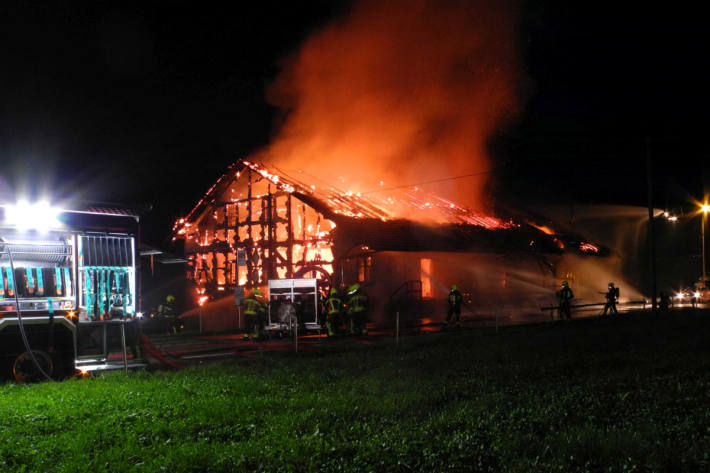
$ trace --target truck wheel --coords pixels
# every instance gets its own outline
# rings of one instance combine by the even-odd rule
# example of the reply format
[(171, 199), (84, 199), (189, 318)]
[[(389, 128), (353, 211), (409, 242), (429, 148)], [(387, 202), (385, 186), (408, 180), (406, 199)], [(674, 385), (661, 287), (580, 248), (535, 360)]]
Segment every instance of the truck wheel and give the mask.
[[(40, 371), (36, 367), (29, 352), (25, 351), (16, 358), (12, 366), (12, 372), (16, 381), (20, 383), (29, 383), (43, 380), (44, 378)], [(37, 361), (44, 371), (50, 376), (52, 376), (54, 366), (50, 355), (43, 351), (37, 350), (31, 350)]]

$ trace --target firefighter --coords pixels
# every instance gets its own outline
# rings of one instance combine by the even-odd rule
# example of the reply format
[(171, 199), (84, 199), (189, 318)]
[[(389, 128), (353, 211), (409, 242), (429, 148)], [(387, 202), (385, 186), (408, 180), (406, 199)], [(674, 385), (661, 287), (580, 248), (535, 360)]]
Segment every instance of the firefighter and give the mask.
[(571, 302), (574, 297), (573, 291), (569, 287), (568, 281), (563, 281), (560, 290), (556, 294), (559, 301), (558, 318), (561, 320), (563, 316), (568, 320), (571, 320)]
[(455, 284), (451, 286), (451, 289), (447, 299), (448, 308), (447, 313), (446, 320), (444, 321), (442, 329), (446, 329), (451, 318), (454, 313), (456, 316), (456, 328), (460, 328), (460, 316), (463, 299), (462, 295), (458, 289), (457, 285)]
[(157, 321), (162, 332), (171, 333), (171, 329), (175, 320), (176, 313), (175, 308), (175, 298), (172, 294), (168, 294), (164, 303), (159, 305), (156, 315)]
[(615, 287), (613, 282), (610, 282), (608, 286), (608, 292), (604, 293), (606, 297), (606, 301), (603, 312), (603, 316), (606, 316), (608, 311), (618, 316), (618, 311), (616, 307), (617, 302), (619, 297), (619, 289)]
[(342, 299), (339, 297), (337, 288), (332, 288), (327, 299), (324, 302), (326, 317), (327, 315), (326, 325), (328, 336), (334, 336), (341, 323), (342, 310), (343, 306)]
[(346, 310), (349, 320), (350, 334), (358, 334), (367, 335), (368, 332), (365, 324), (366, 322), (365, 318), (368, 304), (368, 299), (366, 295), (360, 291), (360, 285), (356, 283), (349, 286), (347, 290), (347, 297)]
[(165, 317), (175, 317), (175, 297), (171, 294), (166, 296), (165, 303), (158, 306), (158, 315)]
[[(246, 321), (247, 329), (251, 328), (251, 340), (257, 340), (260, 336), (266, 310), (265, 304), (260, 299), (262, 296), (259, 288), (254, 288), (251, 296), (244, 300), (245, 309), (244, 312)], [(246, 339), (250, 337), (249, 333), (245, 333), (243, 338)]]

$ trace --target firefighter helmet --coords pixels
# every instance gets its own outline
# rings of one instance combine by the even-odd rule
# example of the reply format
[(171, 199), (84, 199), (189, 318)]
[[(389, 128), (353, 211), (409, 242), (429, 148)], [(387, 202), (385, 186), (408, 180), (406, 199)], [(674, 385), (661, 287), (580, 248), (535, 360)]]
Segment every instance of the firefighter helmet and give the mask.
[(562, 287), (567, 287), (569, 286), (568, 281), (562, 281)]
[(348, 295), (351, 295), (355, 293), (359, 290), (360, 286), (358, 283), (356, 283), (351, 285), (350, 285), (347, 290)]
[(455, 284), (454, 284), (451, 286), (451, 290), (454, 291), (458, 289), (457, 285)]
[(331, 288), (330, 292), (330, 296), (335, 296), (337, 293), (337, 289), (335, 288)]
[(258, 288), (254, 288), (253, 293), (254, 297), (261, 297), (261, 292), (259, 288), (257, 287)]
[(171, 303), (175, 301), (175, 297), (172, 295), (167, 295), (166, 297), (166, 301), (167, 303)]
[(609, 283), (609, 288), (614, 288), (614, 283), (612, 282)]

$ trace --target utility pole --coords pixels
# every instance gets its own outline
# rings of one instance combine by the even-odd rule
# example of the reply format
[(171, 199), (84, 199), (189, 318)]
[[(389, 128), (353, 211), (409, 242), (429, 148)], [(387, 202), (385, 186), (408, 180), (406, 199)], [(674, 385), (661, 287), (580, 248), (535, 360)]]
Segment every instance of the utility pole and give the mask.
[(650, 144), (650, 140), (647, 136), (646, 141), (647, 193), (648, 191), (648, 233), (649, 253), (651, 277), (651, 286), (652, 308), (654, 316), (657, 312), (657, 302), (656, 298), (657, 286), (656, 263), (656, 252), (654, 232), (654, 219), (652, 197), (653, 192), (652, 181), (652, 165)]
[(706, 261), (705, 244), (705, 224), (707, 217), (708, 212), (707, 205), (708, 204), (704, 204), (702, 208), (701, 223), (701, 231), (702, 253), (702, 282), (707, 289)]

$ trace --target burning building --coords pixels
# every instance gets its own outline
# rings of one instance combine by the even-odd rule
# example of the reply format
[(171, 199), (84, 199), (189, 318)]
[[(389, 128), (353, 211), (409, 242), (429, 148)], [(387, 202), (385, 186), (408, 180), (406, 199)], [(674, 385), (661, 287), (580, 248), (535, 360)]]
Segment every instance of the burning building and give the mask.
[(238, 287), (264, 286), (271, 279), (294, 278), (318, 278), (326, 288), (359, 282), (371, 296), (374, 314), (384, 317), (396, 307), (415, 301), (421, 309), (430, 301), (445, 298), (451, 283), (457, 283), (478, 307), (502, 303), (537, 310), (536, 301), (543, 295), (548, 297), (563, 275), (557, 273), (557, 265), (564, 254), (604, 256), (609, 250), (577, 238), (555, 234), (552, 230), (529, 220), (502, 219), (472, 212), (454, 202), (429, 194), (415, 186), (384, 189), (365, 194), (339, 189), (303, 172), (288, 175), (275, 167), (239, 159), (217, 181), (186, 217), (178, 219), (174, 227), (174, 238), (184, 240), (188, 279), (195, 284), (195, 297), (201, 302), (230, 294)]
[[(534, 311), (554, 301), (561, 277), (569, 280), (579, 298), (585, 292), (594, 297), (608, 282), (610, 260), (597, 258), (611, 254), (606, 248), (581, 237), (560, 235), (548, 221), (515, 211), (503, 218), (489, 215), (488, 182), (493, 166), (487, 152), (491, 134), (517, 113), (519, 69), (515, 35), (517, 6), (511, 2), (400, 0), (384, 2), (364, 0), (354, 2), (347, 15), (316, 30), (287, 61), (267, 93), (270, 103), (281, 111), (280, 126), (269, 144), (246, 160), (239, 160), (223, 174), (189, 214), (175, 223), (174, 238), (184, 240), (189, 279), (195, 283), (197, 298), (203, 302), (239, 287), (264, 286), (269, 279), (317, 277), (327, 286), (361, 282), (371, 299), (371, 314), (384, 316), (408, 305), (402, 312), (435, 315), (446, 307), (441, 301), (455, 282), (462, 290), (473, 311), (504, 308), (519, 312)], [(596, 264), (602, 270), (579, 272), (577, 268)]]

